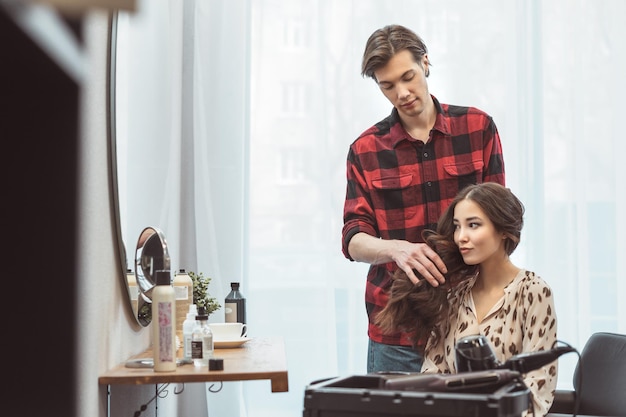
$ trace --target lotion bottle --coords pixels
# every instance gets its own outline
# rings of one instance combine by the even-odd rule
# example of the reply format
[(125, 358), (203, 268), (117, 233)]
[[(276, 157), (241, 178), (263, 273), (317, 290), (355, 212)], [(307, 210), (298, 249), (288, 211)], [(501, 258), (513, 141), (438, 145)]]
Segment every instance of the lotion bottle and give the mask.
[(170, 270), (160, 270), (156, 272), (156, 285), (152, 292), (152, 345), (153, 353), (154, 371), (159, 372), (176, 371), (176, 335), (175, 322), (176, 310), (175, 293), (171, 283)]
[(193, 303), (193, 282), (191, 278), (185, 270), (186, 269), (181, 269), (174, 275), (173, 284), (176, 300), (176, 334), (179, 340), (179, 343), (183, 344), (183, 323), (189, 310), (189, 306)]
[(129, 292), (134, 314), (136, 314), (138, 310), (138, 304), (139, 290), (134, 272), (129, 268), (127, 268), (126, 273), (127, 280)]

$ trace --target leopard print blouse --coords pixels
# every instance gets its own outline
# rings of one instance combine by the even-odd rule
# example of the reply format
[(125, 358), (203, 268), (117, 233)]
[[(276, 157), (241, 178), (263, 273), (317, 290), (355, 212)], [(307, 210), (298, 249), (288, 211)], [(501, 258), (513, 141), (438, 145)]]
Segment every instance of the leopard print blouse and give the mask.
[[(551, 349), (557, 339), (557, 322), (552, 291), (544, 280), (531, 271), (521, 270), (515, 278), (504, 290), (505, 294), (491, 309), (482, 322), (478, 323), (471, 291), (476, 280), (476, 276), (460, 285), (448, 296), (452, 306), (449, 321), (446, 325), (443, 342), (433, 349), (428, 342), (422, 372), (427, 373), (456, 373), (455, 360), (455, 348), (457, 340), (470, 335), (483, 335), (490, 341), (499, 362), (503, 362), (510, 357), (520, 353)], [(524, 381), (532, 393), (534, 410), (537, 417), (546, 415), (553, 401), (557, 380), (557, 361), (524, 375)], [(526, 415), (533, 415), (530, 410)]]

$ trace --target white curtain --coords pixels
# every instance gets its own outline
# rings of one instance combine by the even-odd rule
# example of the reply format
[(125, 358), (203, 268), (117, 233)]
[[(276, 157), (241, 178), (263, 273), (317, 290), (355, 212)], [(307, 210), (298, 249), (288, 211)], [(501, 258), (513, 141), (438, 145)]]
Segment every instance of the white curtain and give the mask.
[[(141, 2), (135, 20), (147, 19), (145, 10), (159, 9), (158, 29), (152, 40), (161, 52), (169, 51), (169, 60), (139, 72), (143, 83), (155, 77), (151, 98), (136, 106), (160, 108), (148, 131), (138, 129), (127, 140), (161, 166), (158, 185), (128, 181), (125, 194), (160, 199), (148, 209), (129, 203), (121, 208), (129, 220), (125, 241), (131, 257), (139, 230), (146, 225), (162, 226), (170, 244), (173, 267), (201, 271), (213, 278), (209, 291), (222, 301), (232, 281), (239, 281), (248, 302), (249, 336), (277, 335), (285, 338), (290, 392), (271, 394), (268, 381), (225, 384), (222, 393), (207, 395), (208, 409), (236, 410), (236, 414), (214, 411), (214, 415), (301, 416), (305, 385), (320, 378), (365, 373), (367, 336), (364, 290), (367, 265), (350, 262), (343, 257), (340, 246), (347, 148), (359, 133), (390, 113), (389, 104), (371, 80), (360, 77), (360, 61), (366, 39), (373, 30), (391, 23), (405, 24), (425, 38), (432, 64), (429, 89), (442, 102), (480, 107), (493, 116), (502, 138), (508, 185), (524, 202), (527, 210), (521, 244), (514, 255), (515, 262), (540, 274), (555, 290), (560, 339), (581, 349), (591, 333), (601, 331), (626, 332), (624, 267), (619, 260), (626, 252), (626, 211), (623, 124), (626, 90), (626, 3), (621, 0), (456, 0), (357, 0), (154, 0)], [(560, 360), (559, 388), (570, 388), (577, 357), (565, 355)], [(129, 174), (136, 162), (127, 157)], [(217, 313), (211, 321), (224, 319)]]

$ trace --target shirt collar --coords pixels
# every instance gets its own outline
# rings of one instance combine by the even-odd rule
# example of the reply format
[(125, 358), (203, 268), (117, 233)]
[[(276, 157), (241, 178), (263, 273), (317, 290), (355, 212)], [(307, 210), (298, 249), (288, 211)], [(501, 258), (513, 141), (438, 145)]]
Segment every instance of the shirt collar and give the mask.
[[(397, 109), (394, 107), (391, 114), (391, 131), (390, 129), (391, 137), (391, 143), (394, 148), (401, 141), (405, 140), (416, 141), (410, 137), (402, 125), (400, 119)], [(436, 130), (446, 135), (450, 135), (449, 119), (444, 113), (444, 109), (436, 97), (431, 94), (437, 114), (435, 123), (432, 130)]]

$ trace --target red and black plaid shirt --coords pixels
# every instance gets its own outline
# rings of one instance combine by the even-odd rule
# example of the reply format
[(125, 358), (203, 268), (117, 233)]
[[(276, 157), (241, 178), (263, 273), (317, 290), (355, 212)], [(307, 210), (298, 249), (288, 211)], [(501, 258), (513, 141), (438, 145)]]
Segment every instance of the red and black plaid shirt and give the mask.
[[(433, 96), (437, 117), (427, 144), (411, 138), (402, 126), (396, 109), (386, 118), (366, 131), (351, 144), (347, 158), (347, 185), (342, 236), (342, 249), (345, 256), (353, 261), (348, 252), (348, 243), (356, 233), (361, 232), (384, 239), (396, 239), (423, 243), (422, 232), (425, 228), (434, 229), (441, 214), (461, 189), (470, 184), (485, 182), (505, 183), (504, 164), (500, 139), (496, 126), (491, 117), (480, 109), (442, 104)], [(398, 266), (393, 263), (372, 265), (368, 272), (366, 288), (366, 308), (369, 319), (368, 335), (373, 340), (380, 343), (410, 346), (412, 342), (409, 334), (384, 335), (372, 322), (375, 314), (383, 308), (387, 301), (391, 274)]]

